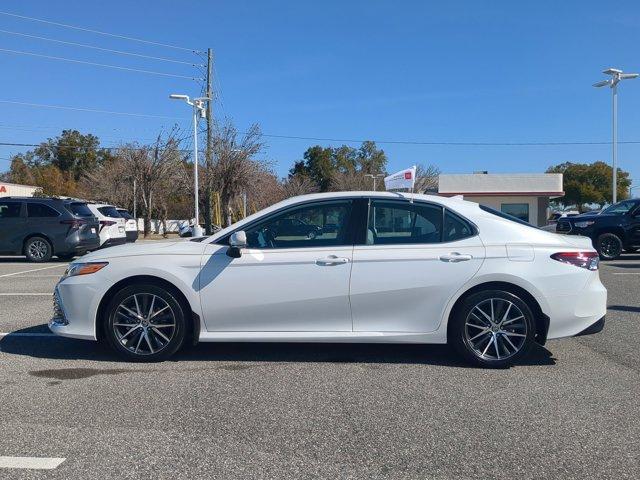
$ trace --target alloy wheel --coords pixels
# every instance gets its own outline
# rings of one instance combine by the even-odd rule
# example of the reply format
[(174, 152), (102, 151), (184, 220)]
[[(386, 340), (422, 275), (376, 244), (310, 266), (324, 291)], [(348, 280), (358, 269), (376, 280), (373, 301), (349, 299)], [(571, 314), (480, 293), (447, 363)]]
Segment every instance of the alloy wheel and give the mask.
[(171, 341), (176, 331), (176, 319), (174, 311), (164, 299), (157, 295), (149, 293), (137, 293), (126, 298), (117, 306), (112, 324), (113, 331), (118, 342), (129, 351), (137, 355), (147, 355), (156, 354), (164, 350)]
[(527, 334), (527, 322), (524, 314), (520, 308), (511, 301), (501, 298), (489, 298), (478, 303), (471, 309), (465, 321), (464, 334), (466, 343), (477, 357), (484, 360), (505, 360), (517, 354), (525, 345)]
[(28, 248), (28, 252), (31, 258), (38, 260), (45, 258), (48, 252), (49, 248), (45, 241), (37, 239), (29, 243)]
[(614, 258), (620, 255), (621, 251), (619, 242), (615, 238), (611, 237), (606, 237), (601, 240), (600, 245), (601, 250), (602, 254), (608, 258)]

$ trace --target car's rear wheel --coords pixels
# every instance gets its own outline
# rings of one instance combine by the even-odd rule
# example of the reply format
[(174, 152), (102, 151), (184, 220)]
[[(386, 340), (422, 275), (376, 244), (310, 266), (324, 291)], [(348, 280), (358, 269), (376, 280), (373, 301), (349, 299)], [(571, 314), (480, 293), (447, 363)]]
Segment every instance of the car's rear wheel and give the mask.
[(494, 368), (503, 368), (511, 365), (526, 354), (534, 341), (535, 331), (535, 319), (529, 306), (519, 297), (509, 292), (500, 290), (488, 290), (473, 294), (463, 300), (462, 304), (455, 311), (449, 325), (449, 341), (462, 357), (469, 362), (480, 366)]
[(598, 236), (596, 243), (596, 248), (602, 260), (613, 260), (621, 255), (623, 248), (622, 240), (616, 235), (612, 233), (605, 233)]
[(105, 337), (112, 348), (120, 355), (130, 360), (137, 361), (157, 361), (166, 359), (175, 353), (183, 344), (186, 330), (186, 312), (174, 293), (162, 287), (155, 285), (140, 284), (128, 286), (116, 293), (110, 301), (106, 310), (104, 325), (104, 331)]
[(42, 237), (36, 236), (27, 240), (25, 244), (24, 251), (25, 255), (30, 262), (46, 262), (50, 260), (53, 254), (52, 247), (48, 240)]

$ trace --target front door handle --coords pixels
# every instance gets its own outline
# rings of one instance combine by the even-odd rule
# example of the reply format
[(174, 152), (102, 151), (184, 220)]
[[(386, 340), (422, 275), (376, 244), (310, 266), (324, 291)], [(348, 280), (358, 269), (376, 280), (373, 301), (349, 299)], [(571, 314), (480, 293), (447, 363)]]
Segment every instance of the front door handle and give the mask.
[(334, 255), (330, 255), (321, 259), (317, 259), (315, 263), (320, 266), (330, 266), (344, 264), (348, 263), (350, 259), (343, 257), (338, 257)]
[(453, 252), (449, 254), (442, 255), (438, 258), (443, 262), (454, 263), (471, 260), (474, 256), (467, 254), (461, 254), (457, 252)]

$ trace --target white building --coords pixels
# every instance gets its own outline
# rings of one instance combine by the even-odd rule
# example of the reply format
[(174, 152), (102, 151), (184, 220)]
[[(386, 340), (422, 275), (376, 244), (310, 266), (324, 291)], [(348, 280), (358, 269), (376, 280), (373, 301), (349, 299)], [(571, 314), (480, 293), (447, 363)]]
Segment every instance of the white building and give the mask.
[(0, 197), (13, 196), (33, 196), (35, 192), (39, 190), (39, 187), (24, 185), (9, 183), (0, 181)]
[(549, 200), (564, 196), (562, 174), (501, 174), (475, 173), (473, 174), (444, 174), (439, 176), (439, 183), (438, 194), (445, 196), (463, 195), (464, 199), (482, 204), (524, 220), (536, 226), (546, 226), (549, 212)]

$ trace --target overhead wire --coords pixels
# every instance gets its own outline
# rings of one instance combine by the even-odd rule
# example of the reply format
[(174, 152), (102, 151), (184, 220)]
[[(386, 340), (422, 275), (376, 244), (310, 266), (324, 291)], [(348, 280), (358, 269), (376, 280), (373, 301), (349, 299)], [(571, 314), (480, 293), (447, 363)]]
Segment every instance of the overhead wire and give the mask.
[(133, 41), (151, 45), (160, 46), (195, 53), (201, 53), (198, 50), (170, 44), (143, 39), (120, 34), (116, 34), (78, 26), (32, 17), (26, 16), (4, 11), (0, 11), (0, 15), (3, 15), (46, 24), (54, 25), (60, 27), (97, 34), (125, 40)]
[(195, 63), (161, 57), (154, 56), (120, 50), (111, 49), (102, 47), (75, 42), (73, 42), (35, 35), (1, 29), (0, 28), (0, 33), (8, 34), (41, 40), (67, 45), (91, 49), (117, 54), (149, 59), (198, 67), (203, 66)]
[(197, 81), (201, 79), (184, 75), (160, 72), (134, 68), (115, 65), (99, 63), (67, 58), (41, 54), (36, 53), (10, 49), (0, 48), (0, 52), (25, 55), (55, 60), (102, 67), (122, 70), (168, 77), (188, 79)]

